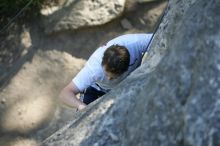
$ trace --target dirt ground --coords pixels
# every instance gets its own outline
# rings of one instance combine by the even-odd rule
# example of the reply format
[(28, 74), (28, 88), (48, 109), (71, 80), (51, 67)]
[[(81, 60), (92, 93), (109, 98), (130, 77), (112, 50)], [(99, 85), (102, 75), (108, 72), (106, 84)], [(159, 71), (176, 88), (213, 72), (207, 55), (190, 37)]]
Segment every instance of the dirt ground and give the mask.
[[(45, 35), (41, 23), (39, 16), (22, 16), (13, 23), (6, 31), (1, 34), (0, 39), (1, 42), (0, 47), (0, 145), (22, 146), (29, 145), (39, 145), (41, 141), (49, 136), (54, 132), (67, 123), (71, 118), (75, 111), (74, 109), (61, 108), (57, 100), (57, 96), (59, 92), (77, 73), (83, 66), (85, 62), (96, 48), (100, 45), (113, 38), (122, 34), (144, 32), (152, 32), (166, 5), (166, 1), (162, 1), (139, 4), (129, 0), (126, 5), (125, 13), (120, 17), (104, 25), (89, 28), (85, 28), (69, 32), (62, 32), (58, 34), (49, 35)], [(132, 25), (131, 29), (122, 28), (121, 21), (126, 18)]]

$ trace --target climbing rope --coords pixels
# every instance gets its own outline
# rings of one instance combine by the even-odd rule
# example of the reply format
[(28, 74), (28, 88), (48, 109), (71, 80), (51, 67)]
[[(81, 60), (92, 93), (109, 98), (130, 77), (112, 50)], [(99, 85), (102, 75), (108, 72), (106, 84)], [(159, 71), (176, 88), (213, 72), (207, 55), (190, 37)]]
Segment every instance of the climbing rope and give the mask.
[[(149, 48), (152, 43), (152, 41), (154, 38), (155, 34), (159, 28), (159, 26), (161, 23), (165, 15), (167, 14), (169, 6), (169, 0), (168, 1), (168, 2), (166, 6), (165, 10), (159, 20), (153, 32), (153, 34), (146, 48), (147, 49)], [(149, 51), (150, 50), (145, 51), (145, 52), (142, 57), (143, 57), (145, 53)]]
[(13, 22), (13, 20), (14, 22), (16, 18), (20, 15), (21, 15), (22, 12), (28, 7), (29, 7), (29, 5), (34, 1), (32, 0), (31, 0), (28, 2), (27, 3), (12, 19), (10, 19), (8, 23), (3, 27), (2, 28), (0, 31), (0, 34), (8, 29), (9, 27)]

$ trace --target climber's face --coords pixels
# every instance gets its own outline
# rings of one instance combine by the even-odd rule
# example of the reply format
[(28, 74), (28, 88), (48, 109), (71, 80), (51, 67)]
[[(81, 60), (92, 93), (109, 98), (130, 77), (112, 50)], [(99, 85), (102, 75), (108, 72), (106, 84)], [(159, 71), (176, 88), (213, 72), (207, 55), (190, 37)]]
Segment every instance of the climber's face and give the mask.
[(115, 74), (111, 72), (107, 71), (106, 70), (105, 66), (103, 67), (106, 77), (107, 75), (108, 80), (112, 80), (117, 78), (119, 75)]

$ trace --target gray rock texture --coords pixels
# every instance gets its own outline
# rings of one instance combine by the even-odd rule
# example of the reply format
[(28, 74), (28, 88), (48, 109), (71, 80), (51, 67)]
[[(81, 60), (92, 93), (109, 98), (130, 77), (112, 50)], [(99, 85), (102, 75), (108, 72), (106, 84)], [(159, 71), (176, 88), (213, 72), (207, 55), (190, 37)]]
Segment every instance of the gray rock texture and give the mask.
[(59, 6), (54, 7), (52, 8), (48, 8), (48, 10), (44, 10), (43, 14), (45, 14), (44, 21), (45, 21), (44, 26), (46, 34), (47, 33), (54, 33), (62, 31), (73, 30), (84, 27), (94, 26), (104, 24), (121, 15), (124, 9), (125, 4), (125, 0), (89, 0), (91, 1), (85, 0), (66, 0), (66, 2)]
[(216, 0), (184, 0), (180, 1), (176, 0), (170, 0), (168, 10), (150, 46), (150, 50), (148, 55), (142, 66), (135, 71), (112, 91), (97, 101), (92, 104), (85, 110), (79, 113), (75, 114), (75, 120), (71, 122), (65, 127), (44, 141), (41, 145), (50, 146), (73, 146), (77, 145), (88, 146), (92, 145), (99, 146), (105, 145), (122, 146), (134, 145), (137, 146), (220, 146), (219, 124), (220, 118), (220, 64), (220, 19), (219, 15), (220, 11), (220, 1)]

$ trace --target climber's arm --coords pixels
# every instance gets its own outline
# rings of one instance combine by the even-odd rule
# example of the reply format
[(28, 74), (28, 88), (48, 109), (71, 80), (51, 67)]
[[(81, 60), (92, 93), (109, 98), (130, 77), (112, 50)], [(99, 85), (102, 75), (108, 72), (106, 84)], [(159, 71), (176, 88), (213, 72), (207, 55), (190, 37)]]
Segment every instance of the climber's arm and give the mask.
[(77, 108), (77, 109), (81, 110), (86, 107), (86, 104), (85, 104), (76, 97), (76, 95), (80, 92), (79, 90), (73, 82), (71, 82), (65, 87), (64, 87), (59, 96), (59, 97), (61, 101), (62, 102), (66, 105), (73, 108)]

